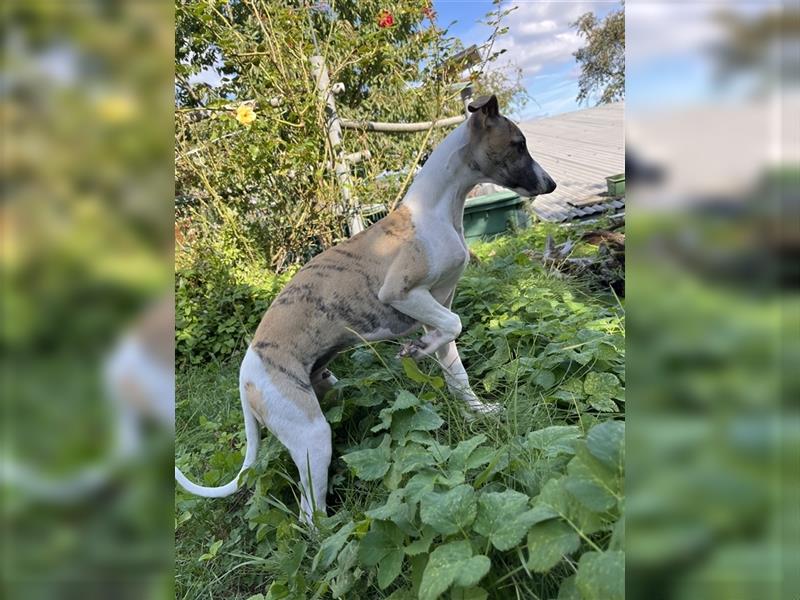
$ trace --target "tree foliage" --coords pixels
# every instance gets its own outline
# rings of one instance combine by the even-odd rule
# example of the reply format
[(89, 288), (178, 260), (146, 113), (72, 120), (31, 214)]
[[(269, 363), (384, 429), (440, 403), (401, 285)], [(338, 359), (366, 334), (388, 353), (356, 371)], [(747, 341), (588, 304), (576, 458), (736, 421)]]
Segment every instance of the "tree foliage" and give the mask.
[(624, 1), (619, 9), (610, 13), (602, 21), (593, 13), (589, 12), (582, 15), (572, 25), (587, 42), (586, 46), (573, 53), (581, 69), (577, 99), (579, 103), (595, 99), (598, 105), (624, 99), (625, 95), (625, 26)]
[[(226, 2), (203, 0), (177, 0), (176, 9), (176, 186), (179, 245), (176, 261), (179, 270), (213, 254), (224, 255), (231, 265), (257, 256), (279, 272), (343, 238), (349, 207), (342, 204), (340, 184), (330, 166), (335, 154), (326, 132), (327, 114), (316, 88), (309, 57), (323, 55), (332, 83), (343, 82), (345, 90), (336, 96), (337, 110), (342, 118), (397, 122), (424, 121), (464, 112), (458, 90), (450, 86), (460, 78), (459, 71), (439, 68), (463, 46), (437, 23), (427, 0), (389, 3), (372, 0), (342, 0), (310, 6), (300, 2), (253, 0)], [(390, 136), (345, 130), (340, 150), (346, 153), (369, 150), (372, 158), (355, 166), (351, 193), (360, 206), (389, 204), (396, 197), (405, 178), (386, 174), (409, 169), (424, 144), (432, 148), (448, 131)], [(510, 101), (521, 88), (509, 81), (501, 91)], [(493, 12), (498, 36), (503, 10)], [(246, 101), (253, 110), (236, 110)]]
[(797, 41), (800, 36), (800, 11), (796, 7), (792, 10), (769, 10), (758, 16), (740, 14), (730, 9), (722, 10), (715, 14), (715, 23), (722, 27), (723, 35), (710, 49), (715, 62), (716, 77), (720, 83), (728, 84), (742, 76), (755, 76), (755, 91), (761, 91), (785, 83), (797, 83), (800, 78), (800, 56), (797, 51)]

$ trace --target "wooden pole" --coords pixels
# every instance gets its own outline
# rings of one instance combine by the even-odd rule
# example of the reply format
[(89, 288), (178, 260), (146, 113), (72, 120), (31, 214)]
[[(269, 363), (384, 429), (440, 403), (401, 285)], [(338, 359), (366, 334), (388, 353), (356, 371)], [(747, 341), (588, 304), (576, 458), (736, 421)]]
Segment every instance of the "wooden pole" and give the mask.
[(341, 149), (341, 121), (337, 114), (334, 94), (330, 84), (328, 71), (322, 56), (316, 55), (310, 58), (311, 66), (317, 89), (326, 106), (327, 133), (334, 158), (333, 168), (339, 182), (344, 206), (349, 213), (348, 222), (351, 237), (364, 229), (364, 224), (359, 211), (354, 205), (351, 193), (352, 183), (349, 167)]
[(403, 133), (424, 131), (434, 128), (452, 126), (462, 122), (467, 118), (463, 115), (460, 115), (452, 117), (433, 121), (409, 123), (395, 123), (364, 121), (345, 119), (340, 120), (340, 124), (341, 128), (362, 130), (391, 133)]

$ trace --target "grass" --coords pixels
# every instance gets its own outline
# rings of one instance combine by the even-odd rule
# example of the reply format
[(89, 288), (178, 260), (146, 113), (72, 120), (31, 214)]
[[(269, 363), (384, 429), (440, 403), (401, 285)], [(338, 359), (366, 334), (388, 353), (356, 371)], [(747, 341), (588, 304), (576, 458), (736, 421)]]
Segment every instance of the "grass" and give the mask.
[[(434, 361), (403, 364), (395, 359), (398, 342), (359, 347), (338, 357), (330, 367), (341, 381), (322, 405), (333, 428), (334, 456), (330, 470), (327, 518), (319, 518), (317, 531), (299, 526), (295, 469), (281, 445), (265, 431), (257, 462), (245, 477), (244, 489), (228, 499), (206, 500), (176, 491), (176, 598), (248, 598), (261, 594), (267, 598), (438, 598), (551, 598), (559, 594), (579, 598), (595, 573), (601, 561), (614, 561), (621, 546), (619, 531), (623, 502), (621, 465), (601, 465), (600, 434), (585, 436), (592, 428), (620, 418), (624, 405), (624, 312), (617, 297), (588, 278), (574, 280), (542, 267), (530, 251), (543, 248), (546, 233), (563, 237), (562, 231), (539, 227), (477, 247), (480, 263), (469, 266), (460, 284), (454, 306), (465, 327), (458, 344), (474, 389), (482, 400), (504, 406), (502, 415), (474, 416), (445, 389)], [(237, 355), (231, 361), (187, 368), (178, 373), (176, 461), (190, 478), (214, 485), (228, 481), (240, 467), (244, 442), (238, 392)], [(522, 520), (501, 540), (502, 521), (486, 526), (494, 514)], [(464, 552), (464, 573), (454, 572), (458, 552)], [(438, 516), (435, 507), (458, 499), (453, 508)], [(415, 497), (414, 484), (428, 481), (430, 485)], [(447, 556), (442, 569), (426, 568)], [(397, 394), (403, 389), (409, 394), (400, 405)], [(608, 583), (613, 587), (621, 577), (616, 572)]]

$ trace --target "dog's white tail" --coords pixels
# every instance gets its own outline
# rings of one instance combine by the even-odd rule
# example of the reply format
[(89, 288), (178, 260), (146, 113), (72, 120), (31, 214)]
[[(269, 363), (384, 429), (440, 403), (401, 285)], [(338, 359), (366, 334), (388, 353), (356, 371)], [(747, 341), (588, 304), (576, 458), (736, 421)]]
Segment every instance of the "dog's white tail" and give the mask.
[(210, 487), (198, 485), (190, 481), (180, 470), (176, 465), (175, 470), (175, 478), (182, 488), (188, 492), (204, 497), (215, 498), (228, 496), (237, 491), (239, 479), (242, 473), (253, 464), (256, 458), (260, 440), (260, 432), (258, 424), (250, 406), (246, 400), (245, 390), (240, 386), (240, 396), (243, 413), (247, 446), (242, 467), (234, 479), (225, 485), (216, 487)]

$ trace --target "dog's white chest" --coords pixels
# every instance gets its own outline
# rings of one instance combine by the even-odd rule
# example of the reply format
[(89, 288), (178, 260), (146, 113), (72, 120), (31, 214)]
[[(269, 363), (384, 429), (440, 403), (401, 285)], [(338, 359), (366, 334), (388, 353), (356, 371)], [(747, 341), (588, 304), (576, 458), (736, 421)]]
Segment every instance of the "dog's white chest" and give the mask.
[(440, 221), (432, 221), (417, 228), (419, 239), (425, 249), (428, 264), (429, 284), (437, 287), (445, 285), (455, 286), (469, 260), (469, 253), (462, 234), (453, 227)]

